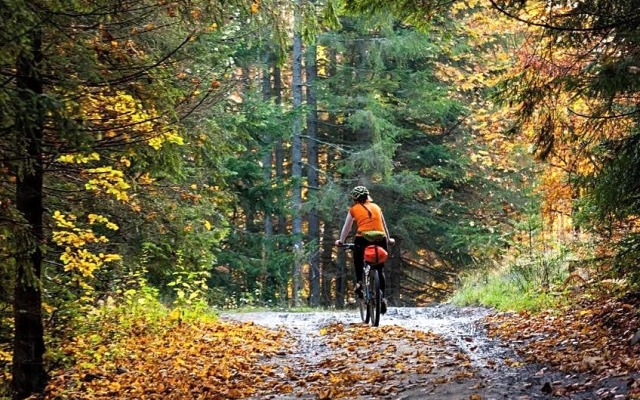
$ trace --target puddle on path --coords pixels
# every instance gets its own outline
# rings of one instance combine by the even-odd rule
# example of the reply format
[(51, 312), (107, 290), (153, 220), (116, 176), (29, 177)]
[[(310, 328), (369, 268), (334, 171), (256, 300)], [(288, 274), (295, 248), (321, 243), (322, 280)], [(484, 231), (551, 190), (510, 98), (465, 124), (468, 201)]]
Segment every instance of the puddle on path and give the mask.
[[(485, 367), (487, 359), (500, 359), (505, 357), (505, 352), (509, 353), (509, 357), (515, 357), (507, 347), (487, 337), (483, 329), (479, 328), (479, 321), (490, 313), (489, 309), (477, 307), (459, 307), (443, 304), (430, 307), (390, 307), (388, 311), (381, 319), (381, 325), (396, 325), (408, 329), (430, 331), (444, 337), (469, 355), (475, 367)], [(322, 311), (301, 313), (289, 312), (274, 312), (222, 313), (223, 318), (255, 323), (272, 328), (278, 328), (282, 327), (292, 331), (297, 336), (306, 337), (317, 334), (321, 327), (335, 323), (357, 323), (361, 321), (358, 310), (348, 310), (344, 311)]]

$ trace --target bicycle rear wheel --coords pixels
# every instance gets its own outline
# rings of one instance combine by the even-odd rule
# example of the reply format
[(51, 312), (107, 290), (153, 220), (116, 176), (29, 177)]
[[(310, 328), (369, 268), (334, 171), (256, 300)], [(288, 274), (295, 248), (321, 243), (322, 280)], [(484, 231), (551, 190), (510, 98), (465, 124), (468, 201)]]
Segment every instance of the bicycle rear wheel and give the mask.
[(376, 327), (379, 326), (380, 318), (381, 314), (382, 294), (380, 287), (380, 277), (378, 269), (372, 268), (369, 281), (370, 285), (369, 291), (371, 296), (368, 309), (372, 326)]
[(372, 292), (370, 290), (371, 275), (370, 274), (371, 268), (366, 262), (363, 269), (362, 298), (359, 299), (359, 305), (361, 318), (364, 323), (368, 324), (370, 321), (373, 314), (370, 309), (370, 305), (372, 300)]

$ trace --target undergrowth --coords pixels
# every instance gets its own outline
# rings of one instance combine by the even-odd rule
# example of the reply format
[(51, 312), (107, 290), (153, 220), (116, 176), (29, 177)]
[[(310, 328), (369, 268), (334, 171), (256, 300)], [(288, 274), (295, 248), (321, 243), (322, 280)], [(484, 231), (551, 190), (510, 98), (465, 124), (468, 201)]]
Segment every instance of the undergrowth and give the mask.
[(502, 311), (518, 311), (522, 310), (537, 311), (551, 307), (557, 304), (561, 300), (557, 295), (534, 288), (530, 287), (526, 288), (516, 285), (508, 274), (496, 273), (477, 273), (464, 276), (462, 285), (454, 294), (450, 300), (451, 303), (462, 306), (475, 305), (490, 307)]
[[(55, 333), (55, 337), (48, 334), (45, 338), (47, 350), (45, 354), (45, 365), (62, 369), (75, 365), (89, 371), (109, 364), (127, 352), (127, 342), (133, 338), (145, 335), (161, 335), (179, 325), (184, 325), (215, 322), (218, 318), (216, 313), (206, 305), (195, 303), (185, 306), (167, 306), (148, 294), (139, 291), (128, 293), (120, 297), (107, 299), (94, 306), (82, 306), (82, 315), (79, 311), (72, 320), (68, 321), (64, 330)], [(11, 365), (10, 353), (4, 352), (5, 357), (0, 358), (0, 376), (4, 379), (0, 380), (0, 400), (10, 399)]]
[(499, 268), (491, 271), (485, 270), (475, 271), (463, 277), (460, 286), (449, 300), (452, 304), (463, 305), (477, 305), (490, 307), (502, 311), (537, 311), (557, 306), (565, 300), (560, 288), (568, 275), (567, 262), (567, 255), (560, 251), (532, 257), (522, 257), (514, 261), (509, 262)]

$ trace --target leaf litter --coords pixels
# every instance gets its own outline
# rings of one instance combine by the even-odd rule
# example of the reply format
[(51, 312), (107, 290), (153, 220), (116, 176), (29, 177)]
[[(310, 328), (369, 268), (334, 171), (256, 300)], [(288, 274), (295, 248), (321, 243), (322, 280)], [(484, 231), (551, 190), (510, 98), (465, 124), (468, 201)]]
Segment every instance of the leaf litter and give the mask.
[(595, 303), (570, 311), (538, 314), (492, 313), (485, 309), (444, 305), (421, 308), (390, 308), (378, 329), (362, 324), (355, 310), (305, 313), (258, 312), (254, 313), (225, 313), (218, 322), (168, 322), (159, 329), (150, 329), (142, 325), (117, 334), (103, 330), (74, 338), (63, 349), (75, 361), (72, 366), (53, 371), (51, 382), (42, 399), (345, 399), (494, 399), (503, 398), (525, 400), (539, 398), (601, 399), (638, 398), (638, 349), (622, 342), (637, 323), (637, 309), (620, 303), (609, 303), (600, 308)]

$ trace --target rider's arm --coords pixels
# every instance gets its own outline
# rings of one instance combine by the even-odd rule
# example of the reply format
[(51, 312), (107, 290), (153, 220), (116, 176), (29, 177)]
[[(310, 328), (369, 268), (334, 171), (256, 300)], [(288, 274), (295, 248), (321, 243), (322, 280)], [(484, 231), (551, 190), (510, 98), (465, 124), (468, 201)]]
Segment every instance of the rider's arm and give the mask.
[(354, 220), (350, 213), (347, 213), (347, 215), (341, 232), (339, 240), (335, 243), (338, 245), (344, 243), (348, 235), (351, 230), (352, 226)]
[(383, 225), (385, 233), (387, 239), (387, 243), (390, 245), (392, 245), (395, 243), (395, 239), (394, 239), (390, 236), (384, 216), (381, 211), (381, 218)]

